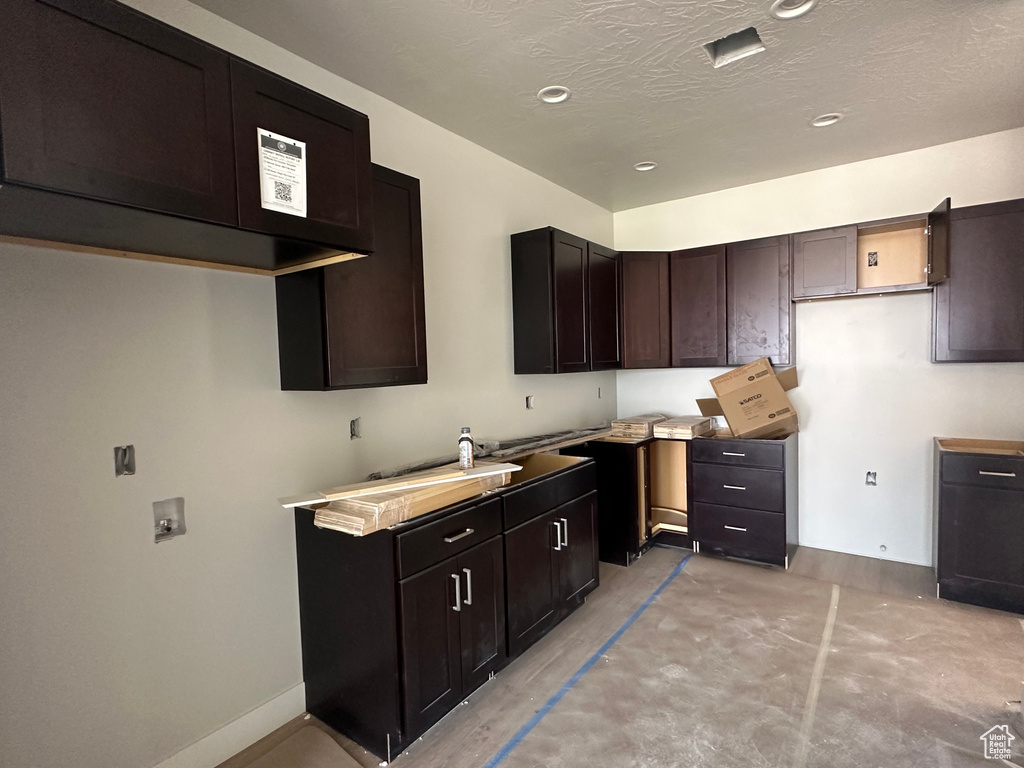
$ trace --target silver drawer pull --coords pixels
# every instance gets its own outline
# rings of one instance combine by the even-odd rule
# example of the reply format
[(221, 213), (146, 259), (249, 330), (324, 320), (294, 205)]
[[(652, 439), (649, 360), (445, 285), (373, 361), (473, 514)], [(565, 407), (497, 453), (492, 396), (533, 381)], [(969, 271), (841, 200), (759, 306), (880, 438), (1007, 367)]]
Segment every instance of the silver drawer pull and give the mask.
[(458, 574), (451, 574), (451, 578), (455, 581), (455, 603), (451, 608), (456, 612), (461, 612), (461, 605), (462, 601), (461, 594), (461, 580)]
[(723, 526), (727, 530), (742, 532), (747, 532), (747, 528), (738, 527), (727, 525)]
[(562, 550), (562, 534), (561, 523), (557, 521), (554, 521), (553, 524), (556, 530), (556, 540), (554, 548), (557, 552)]
[(725, 452), (723, 452), (722, 455), (725, 456), (741, 457), (745, 457), (745, 453)]
[(566, 518), (561, 518), (563, 538), (561, 542), (563, 547), (568, 547), (568, 522)]
[(452, 543), (472, 534), (475, 532), (473, 528), (467, 528), (462, 532), (455, 535), (446, 537), (443, 539), (444, 543)]
[(727, 489), (745, 491), (746, 489), (745, 487), (739, 486), (727, 485), (723, 485), (723, 488)]
[(466, 574), (467, 592), (467, 596), (465, 600), (465, 605), (470, 606), (472, 605), (472, 578), (471, 569), (467, 568), (463, 568), (463, 572)]
[(987, 476), (1006, 477), (1012, 478), (1016, 477), (1016, 472), (1003, 472), (989, 471), (979, 470), (979, 475)]

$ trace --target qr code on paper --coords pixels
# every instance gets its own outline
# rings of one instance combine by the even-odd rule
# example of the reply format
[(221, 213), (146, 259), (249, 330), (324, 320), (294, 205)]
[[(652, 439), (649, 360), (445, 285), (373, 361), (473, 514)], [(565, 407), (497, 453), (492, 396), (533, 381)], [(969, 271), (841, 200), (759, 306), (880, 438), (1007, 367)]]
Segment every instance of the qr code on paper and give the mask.
[(274, 181), (274, 198), (279, 201), (286, 203), (292, 203), (292, 185), (290, 184), (278, 181)]

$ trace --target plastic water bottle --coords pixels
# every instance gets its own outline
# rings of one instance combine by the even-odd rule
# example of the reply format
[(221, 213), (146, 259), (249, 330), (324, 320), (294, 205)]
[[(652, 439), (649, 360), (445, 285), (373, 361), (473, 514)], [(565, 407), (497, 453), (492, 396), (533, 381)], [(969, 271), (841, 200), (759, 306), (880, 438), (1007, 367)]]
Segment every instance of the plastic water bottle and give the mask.
[(474, 467), (474, 444), (471, 436), (469, 427), (462, 427), (459, 441), (459, 463), (461, 469), (470, 469)]

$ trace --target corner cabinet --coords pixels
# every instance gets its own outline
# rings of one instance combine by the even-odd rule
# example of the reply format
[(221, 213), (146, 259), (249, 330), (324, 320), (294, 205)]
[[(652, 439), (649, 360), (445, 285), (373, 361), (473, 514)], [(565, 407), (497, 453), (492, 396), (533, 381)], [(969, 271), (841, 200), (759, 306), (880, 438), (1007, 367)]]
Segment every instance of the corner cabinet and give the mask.
[[(159, 21), (112, 0), (3, 0), (4, 41), (0, 49), (0, 157), (0, 234), (274, 270), (349, 250), (364, 252), (372, 249), (369, 132), (366, 116), (247, 63)], [(307, 143), (311, 159), (307, 164), (308, 212), (305, 218), (262, 210), (260, 201), (256, 127), (267, 129)]]
[(725, 366), (727, 361), (726, 270), (726, 247), (720, 245), (673, 252), (669, 256), (671, 339), (671, 366), (676, 367), (692, 367)]
[(936, 286), (933, 296), (933, 362), (1024, 362), (1024, 199), (953, 209), (949, 214), (949, 279)]
[(511, 235), (511, 257), (515, 374), (566, 373), (619, 368), (618, 253), (549, 227)]
[(671, 352), (670, 344), (669, 257), (668, 252), (631, 252), (622, 254), (622, 288), (623, 368), (628, 369), (669, 367)]
[(419, 180), (380, 166), (373, 166), (373, 203), (375, 211), (375, 253), (369, 257), (280, 276), (276, 280), (280, 366), (282, 390), (322, 390), (427, 383), (427, 366)]

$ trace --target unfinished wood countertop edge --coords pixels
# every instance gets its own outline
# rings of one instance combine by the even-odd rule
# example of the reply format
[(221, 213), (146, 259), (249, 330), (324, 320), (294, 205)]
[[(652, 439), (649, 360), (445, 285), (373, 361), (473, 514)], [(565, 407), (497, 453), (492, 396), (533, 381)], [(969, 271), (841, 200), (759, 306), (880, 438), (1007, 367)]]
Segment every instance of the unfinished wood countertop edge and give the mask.
[(1017, 457), (1024, 456), (1024, 441), (975, 438), (961, 438), (935, 437), (934, 442), (940, 450), (959, 453), (973, 453)]

